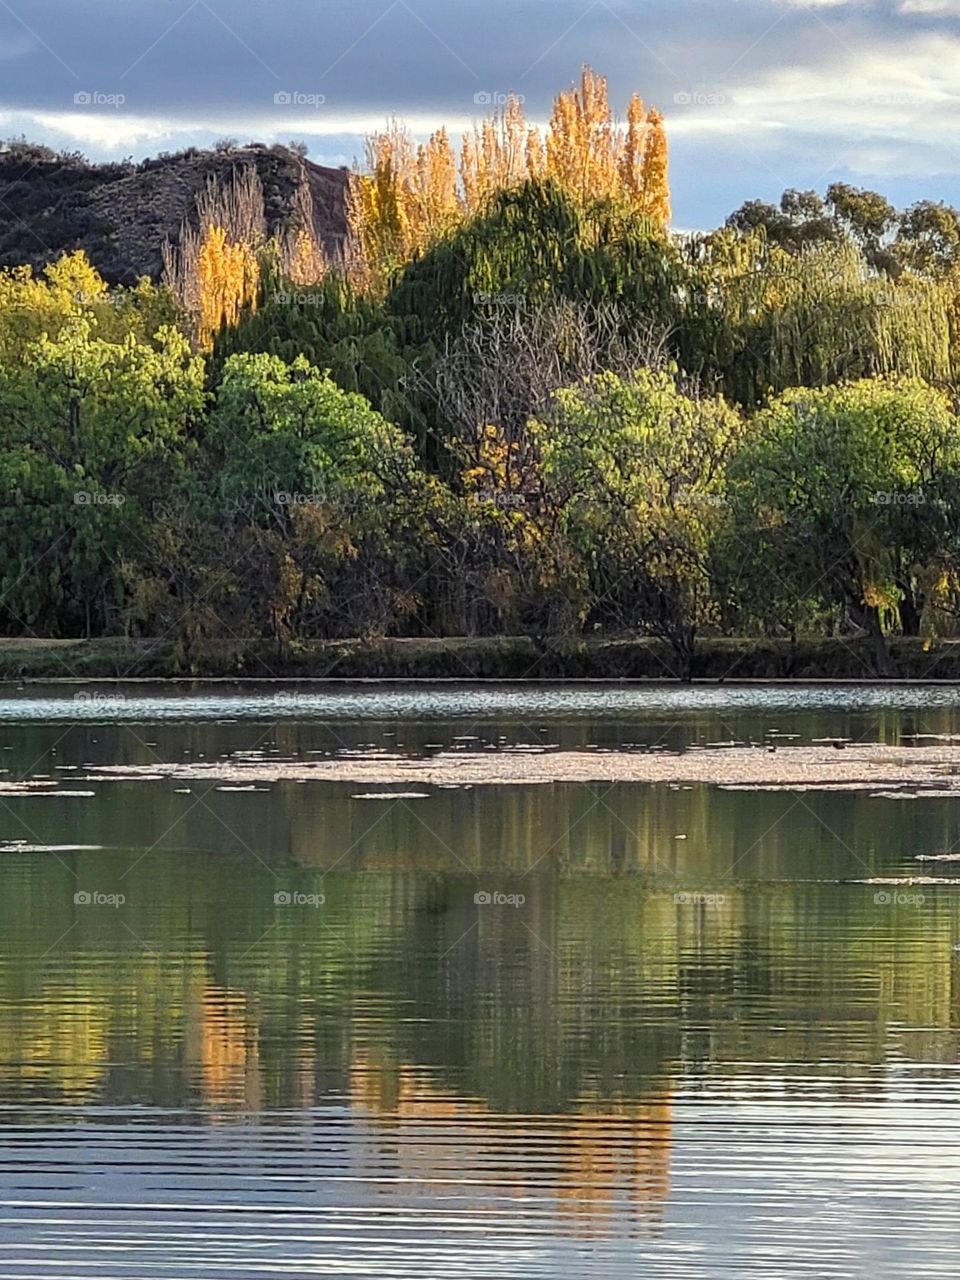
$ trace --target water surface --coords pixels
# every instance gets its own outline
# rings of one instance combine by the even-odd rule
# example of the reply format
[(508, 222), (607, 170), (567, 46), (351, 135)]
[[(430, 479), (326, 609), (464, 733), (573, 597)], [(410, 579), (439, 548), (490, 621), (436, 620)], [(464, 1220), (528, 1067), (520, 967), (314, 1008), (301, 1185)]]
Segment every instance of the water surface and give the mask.
[(164, 778), (91, 782), (100, 766), (228, 757), (298, 760), (345, 752), (527, 748), (673, 750), (714, 742), (806, 743), (824, 737), (902, 744), (960, 732), (960, 693), (952, 688), (392, 688), (126, 686), (8, 687), (0, 707), (0, 778), (46, 781), (45, 794), (0, 796), (0, 1277), (231, 1277), (350, 1276), (955, 1277), (960, 1255), (960, 947), (958, 863), (917, 860), (960, 850), (960, 817), (953, 799), (881, 800), (862, 793), (751, 793), (632, 784), (422, 788), (421, 798), (357, 799), (350, 783), (273, 783), (246, 792)]

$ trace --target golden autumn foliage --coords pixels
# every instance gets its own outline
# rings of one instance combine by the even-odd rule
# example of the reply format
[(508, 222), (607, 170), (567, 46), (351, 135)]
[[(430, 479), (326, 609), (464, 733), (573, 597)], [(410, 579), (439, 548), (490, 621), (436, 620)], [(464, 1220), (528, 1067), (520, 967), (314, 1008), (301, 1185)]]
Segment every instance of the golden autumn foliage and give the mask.
[(260, 294), (261, 259), (268, 249), (285, 277), (295, 284), (317, 283), (326, 275), (327, 262), (316, 232), (312, 200), (305, 175), (298, 184), (288, 226), (268, 241), (263, 188), (256, 170), (249, 166), (234, 172), (226, 183), (211, 178), (196, 200), (197, 225), (183, 225), (178, 244), (164, 247), (164, 278), (192, 323), (195, 343), (200, 350), (210, 350), (221, 327), (236, 325), (244, 309), (256, 310)]
[(579, 200), (604, 199), (621, 200), (630, 208), (665, 224), (670, 216), (666, 141), (662, 116), (654, 109), (647, 111), (638, 95), (632, 95), (628, 108), (626, 128), (617, 124), (611, 110), (606, 79), (585, 66), (579, 86), (557, 96), (546, 142), (546, 174)]
[(543, 171), (543, 155), (538, 130), (528, 129), (520, 100), (511, 93), (502, 112), (486, 120), (463, 138), (460, 167), (466, 212), (476, 212), (496, 191), (518, 185), (531, 176), (540, 176)]
[(288, 225), (284, 233), (278, 237), (278, 261), (282, 276), (295, 285), (309, 285), (319, 283), (327, 276), (329, 265), (324, 249), (317, 232), (312, 194), (305, 173), (301, 170), (301, 176), (296, 192)]
[(198, 299), (197, 340), (201, 350), (211, 350), (214, 337), (224, 325), (236, 325), (244, 306), (256, 307), (260, 276), (258, 259), (250, 244), (228, 240), (226, 229), (220, 226), (208, 226), (203, 233), (197, 260)]
[(463, 136), (458, 163), (445, 129), (433, 135), (426, 144), (416, 147), (407, 128), (394, 119), (383, 132), (371, 135), (366, 141), (366, 172), (352, 174), (348, 205), (352, 271), (356, 282), (366, 288), (382, 286), (391, 273), (470, 215), (482, 210), (496, 193), (535, 178), (550, 178), (581, 203), (610, 199), (665, 226), (669, 220), (668, 150), (662, 115), (654, 109), (647, 110), (636, 93), (630, 100), (625, 126), (616, 121), (611, 110), (606, 79), (585, 66), (579, 85), (557, 96), (545, 138), (526, 121), (521, 100), (511, 93), (503, 109)]
[(427, 247), (459, 221), (462, 211), (457, 189), (456, 160), (445, 129), (433, 134), (426, 144), (415, 147), (407, 127), (393, 119), (385, 131), (369, 136), (366, 143), (367, 174), (352, 174), (348, 194), (348, 217), (352, 246), (350, 267), (358, 283), (368, 287), (411, 257), (417, 251)]

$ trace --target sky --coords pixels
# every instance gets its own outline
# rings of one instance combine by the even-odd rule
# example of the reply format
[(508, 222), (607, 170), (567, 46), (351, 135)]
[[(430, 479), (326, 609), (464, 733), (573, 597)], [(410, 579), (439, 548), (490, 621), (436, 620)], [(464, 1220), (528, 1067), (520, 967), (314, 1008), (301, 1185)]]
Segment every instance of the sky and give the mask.
[(230, 136), (241, 142), (303, 140), (319, 164), (352, 164), (363, 153), (363, 135), (398, 114), (419, 136), (443, 124), (458, 134), (510, 90), (523, 96), (530, 121), (546, 121), (554, 94), (574, 82), (584, 61), (608, 76), (614, 108), (623, 113), (632, 90), (665, 113), (669, 140), (675, 228), (714, 227), (747, 198), (777, 199), (786, 187), (823, 189), (834, 180), (880, 189), (900, 207), (923, 197), (960, 203), (960, 0), (535, 0), (0, 0), (0, 136), (20, 135), (102, 159), (143, 156)]

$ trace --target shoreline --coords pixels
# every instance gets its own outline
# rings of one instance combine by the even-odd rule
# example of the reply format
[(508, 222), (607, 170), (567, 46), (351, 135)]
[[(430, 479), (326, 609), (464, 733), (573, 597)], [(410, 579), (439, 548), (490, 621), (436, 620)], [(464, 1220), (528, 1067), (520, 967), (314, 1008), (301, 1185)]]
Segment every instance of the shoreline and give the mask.
[[(320, 641), (296, 644), (280, 654), (266, 641), (216, 642), (186, 659), (169, 641), (119, 638), (81, 639), (0, 638), (0, 683), (80, 683), (92, 680), (133, 682), (256, 681), (267, 683), (309, 682), (319, 684), (505, 684), (522, 686), (552, 683), (681, 685), (670, 649), (659, 641), (641, 638), (559, 640), (541, 650), (525, 637)], [(704, 685), (835, 684), (878, 686), (960, 683), (960, 640), (929, 641), (900, 637), (889, 642), (898, 675), (881, 678), (873, 668), (871, 644), (861, 639), (765, 640), (709, 637), (699, 641), (691, 683)]]

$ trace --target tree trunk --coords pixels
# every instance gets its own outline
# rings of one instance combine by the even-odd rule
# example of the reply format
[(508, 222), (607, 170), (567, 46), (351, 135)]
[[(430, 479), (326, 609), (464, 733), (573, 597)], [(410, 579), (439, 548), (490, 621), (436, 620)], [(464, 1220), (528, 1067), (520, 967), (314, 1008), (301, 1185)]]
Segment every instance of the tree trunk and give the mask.
[(878, 608), (869, 606), (864, 610), (866, 629), (872, 645), (874, 665), (878, 675), (885, 679), (898, 678), (900, 673), (896, 663), (891, 654), (880, 624), (879, 612)]
[(693, 678), (693, 667), (695, 652), (696, 629), (692, 626), (681, 628), (679, 632), (670, 637), (671, 646), (678, 661), (679, 668), (678, 677), (682, 683), (691, 683)]
[(918, 601), (909, 582), (899, 581), (897, 584), (903, 594), (898, 609), (902, 633), (906, 636), (914, 637), (919, 636), (922, 611), (922, 602)]

